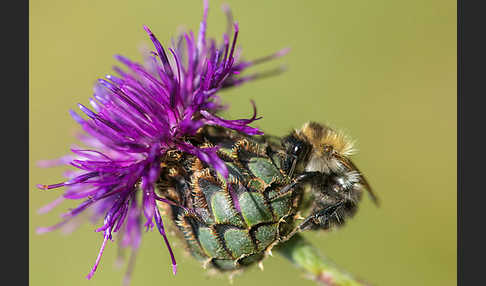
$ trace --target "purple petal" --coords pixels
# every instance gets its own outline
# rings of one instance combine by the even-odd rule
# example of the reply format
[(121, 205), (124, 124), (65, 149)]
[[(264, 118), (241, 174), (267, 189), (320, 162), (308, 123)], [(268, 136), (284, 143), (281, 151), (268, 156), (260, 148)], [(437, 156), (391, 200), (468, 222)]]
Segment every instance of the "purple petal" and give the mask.
[(158, 208), (155, 213), (155, 219), (158, 229), (160, 233), (163, 237), (165, 243), (170, 255), (172, 263), (172, 271), (175, 276), (177, 272), (177, 264), (171, 247), (165, 232), (162, 219), (158, 210)]
[(97, 269), (97, 268), (99, 264), (107, 242), (109, 235), (110, 237), (109, 231), (111, 230), (106, 230), (105, 233), (102, 245), (100, 249), (94, 265), (93, 267), (89, 273), (86, 277), (88, 280), (91, 279)]
[(182, 150), (188, 153), (192, 154), (196, 156), (204, 162), (211, 166), (225, 178), (228, 178), (228, 171), (225, 163), (221, 160), (217, 154), (217, 147), (207, 148), (199, 148), (189, 144), (185, 143), (181, 143), (179, 146)]
[(201, 110), (201, 115), (207, 119), (206, 123), (208, 124), (217, 125), (235, 130), (245, 133), (249, 135), (261, 135), (264, 133), (257, 128), (255, 128), (248, 126), (246, 121), (248, 120), (252, 121), (260, 119), (261, 118), (256, 118), (252, 120), (248, 119), (243, 121), (233, 120), (227, 120), (223, 119), (204, 110)]
[(57, 198), (57, 199), (50, 203), (44, 206), (39, 209), (38, 209), (37, 213), (40, 214), (44, 214), (50, 211), (55, 207), (60, 204), (60, 203), (64, 201), (64, 197), (62, 196), (61, 196)]
[(58, 229), (62, 226), (68, 222), (68, 220), (64, 220), (52, 226), (48, 227), (40, 227), (36, 229), (36, 233), (38, 234), (42, 234), (53, 231)]
[(148, 187), (148, 186), (141, 190), (143, 190), (143, 210), (146, 220), (147, 220), (145, 225), (147, 228), (147, 230), (152, 228), (153, 226), (153, 222), (152, 222), (154, 214), (156, 207), (155, 199), (153, 191), (153, 187)]
[(145, 31), (149, 34), (149, 36), (153, 43), (163, 64), (165, 72), (167, 73), (169, 78), (171, 78), (173, 74), (168, 58), (162, 45), (155, 36), (150, 29), (146, 26), (144, 26)]
[(233, 204), (238, 212), (241, 212), (241, 208), (239, 202), (238, 196), (237, 195), (234, 191), (231, 184), (228, 184), (228, 190), (232, 200)]

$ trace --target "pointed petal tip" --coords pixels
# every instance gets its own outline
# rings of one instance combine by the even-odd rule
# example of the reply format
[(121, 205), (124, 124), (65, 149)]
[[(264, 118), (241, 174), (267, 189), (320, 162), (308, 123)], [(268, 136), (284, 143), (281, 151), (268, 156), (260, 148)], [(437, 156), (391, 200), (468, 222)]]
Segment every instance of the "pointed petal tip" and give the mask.
[(172, 271), (173, 275), (176, 275), (177, 273), (177, 264), (173, 264), (172, 267)]
[(209, 0), (203, 0), (203, 6), (205, 17), (207, 17), (207, 12), (209, 8)]
[(119, 54), (115, 54), (113, 57), (117, 60), (122, 61), (122, 62), (128, 59), (123, 56)]
[(46, 233), (49, 232), (49, 228), (47, 227), (40, 227), (36, 228), (36, 234), (41, 235)]
[(284, 48), (277, 52), (276, 55), (278, 57), (284, 56), (285, 55), (291, 51), (291, 48), (289, 47), (285, 47), (287, 48)]
[(41, 190), (48, 190), (48, 185), (38, 184), (37, 183), (36, 187)]
[(85, 120), (74, 111), (71, 109), (70, 108), (69, 112), (71, 116), (78, 124), (82, 124), (84, 121)]
[(154, 34), (152, 32), (147, 25), (143, 25), (143, 28), (149, 35)]
[(88, 116), (91, 118), (96, 117), (95, 113), (93, 112), (88, 108), (82, 104), (80, 103), (78, 103), (78, 105), (79, 109), (83, 112)]
[(37, 212), (39, 214), (44, 214), (49, 212), (50, 211), (62, 202), (64, 201), (64, 196), (60, 196), (55, 200), (48, 204), (38, 209)]
[(41, 160), (36, 162), (37, 167), (45, 168), (50, 166), (49, 162), (51, 161), (48, 160)]

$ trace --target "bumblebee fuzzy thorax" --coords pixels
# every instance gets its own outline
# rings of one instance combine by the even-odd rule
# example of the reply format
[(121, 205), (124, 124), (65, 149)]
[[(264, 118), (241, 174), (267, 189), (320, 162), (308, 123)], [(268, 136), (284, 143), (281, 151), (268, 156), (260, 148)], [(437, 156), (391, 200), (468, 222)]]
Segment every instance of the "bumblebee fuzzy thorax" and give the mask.
[(337, 171), (341, 169), (346, 158), (354, 153), (353, 143), (345, 134), (318, 123), (312, 122), (307, 122), (301, 129), (296, 131), (295, 135), (301, 140), (305, 141), (310, 145), (311, 149), (309, 153), (307, 162), (305, 165), (305, 171), (311, 172), (316, 171), (327, 173), (330, 171)]

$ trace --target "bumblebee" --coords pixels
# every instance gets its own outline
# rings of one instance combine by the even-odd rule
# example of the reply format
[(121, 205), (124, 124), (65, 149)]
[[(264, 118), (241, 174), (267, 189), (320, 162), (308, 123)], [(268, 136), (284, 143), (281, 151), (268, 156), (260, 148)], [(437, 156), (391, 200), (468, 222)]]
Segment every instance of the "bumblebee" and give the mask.
[(370, 195), (374, 203), (378, 205), (378, 200), (368, 182), (350, 158), (355, 152), (352, 141), (343, 133), (321, 124), (314, 122), (308, 122), (300, 129), (292, 132), (281, 140), (281, 147), (284, 151), (282, 168), (292, 178), (292, 182), (280, 190), (279, 195), (292, 191), (299, 186), (304, 188), (310, 197), (310, 213), (295, 230), (320, 229), (328, 229), (333, 226), (342, 226), (348, 218), (352, 217), (355, 213), (363, 191), (366, 190)]

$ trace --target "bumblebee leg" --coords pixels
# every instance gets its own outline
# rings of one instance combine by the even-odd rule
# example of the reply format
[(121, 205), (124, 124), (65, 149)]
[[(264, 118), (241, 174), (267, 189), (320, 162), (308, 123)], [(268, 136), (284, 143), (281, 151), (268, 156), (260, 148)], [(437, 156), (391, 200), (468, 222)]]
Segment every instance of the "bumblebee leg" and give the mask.
[(291, 156), (293, 158), (291, 168), (289, 172), (289, 177), (293, 177), (293, 173), (294, 173), (297, 162), (298, 157), (294, 155), (288, 155)]
[(299, 176), (291, 183), (287, 185), (280, 190), (278, 192), (274, 197), (270, 198), (270, 201), (276, 200), (276, 199), (280, 198), (290, 192), (297, 186), (308, 182), (314, 178), (321, 176), (323, 176), (323, 173), (319, 172), (307, 172)]
[(344, 205), (344, 200), (340, 201), (335, 204), (329, 206), (304, 219), (304, 221), (298, 226), (296, 228), (292, 233), (292, 236), (295, 232), (304, 230), (307, 228), (312, 225), (325, 225), (336, 212)]

